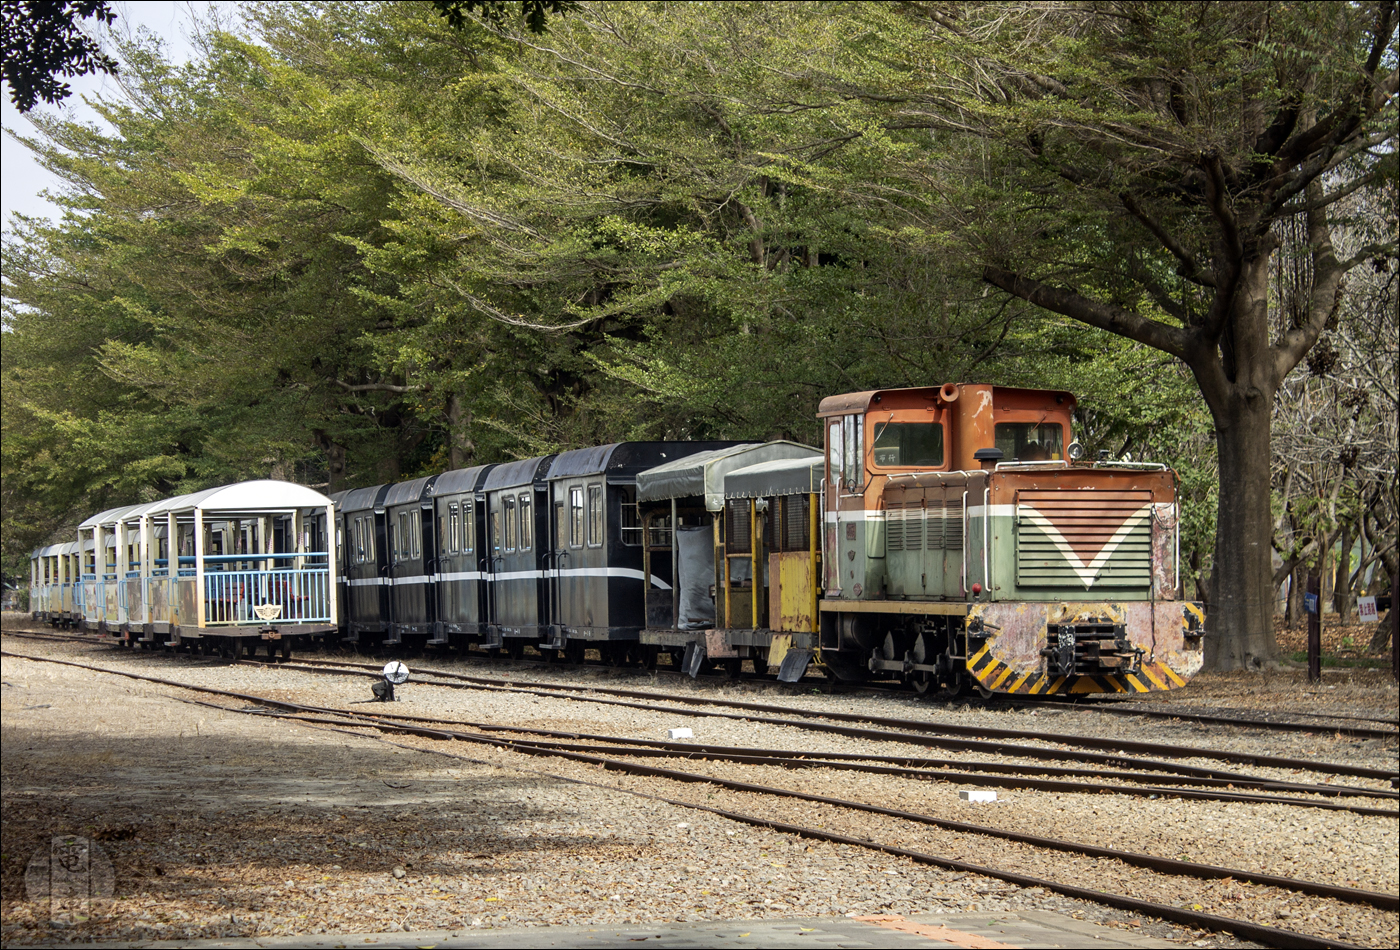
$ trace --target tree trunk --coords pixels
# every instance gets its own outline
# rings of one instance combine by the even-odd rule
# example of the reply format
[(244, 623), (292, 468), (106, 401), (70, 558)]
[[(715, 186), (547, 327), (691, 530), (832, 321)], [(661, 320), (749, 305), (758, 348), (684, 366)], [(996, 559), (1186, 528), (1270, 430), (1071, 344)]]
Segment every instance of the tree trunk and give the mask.
[(1300, 565), (1295, 567), (1290, 577), (1289, 594), (1285, 621), (1290, 624), (1299, 622), (1305, 618), (1304, 609), (1304, 596), (1306, 584), (1306, 568)]
[[(1270, 434), (1272, 394), (1237, 387), (1227, 395), (1218, 409), (1214, 407), (1220, 478), (1216, 541), (1207, 628), (1207, 667), (1215, 670), (1258, 669), (1275, 656), (1277, 650), (1272, 621), (1273, 591), (1270, 546), (1273, 522), (1270, 501)], [(1221, 565), (1231, 566), (1222, 576)]]
[(1335, 566), (1333, 585), (1333, 606), (1342, 623), (1346, 623), (1350, 610), (1351, 550), (1354, 541), (1350, 522), (1342, 529), (1339, 552)]
[(460, 469), (465, 467), (474, 454), (474, 442), (465, 436), (465, 428), (472, 421), (472, 414), (463, 411), (459, 394), (453, 393), (449, 398), (447, 406), (449, 462), (451, 469)]

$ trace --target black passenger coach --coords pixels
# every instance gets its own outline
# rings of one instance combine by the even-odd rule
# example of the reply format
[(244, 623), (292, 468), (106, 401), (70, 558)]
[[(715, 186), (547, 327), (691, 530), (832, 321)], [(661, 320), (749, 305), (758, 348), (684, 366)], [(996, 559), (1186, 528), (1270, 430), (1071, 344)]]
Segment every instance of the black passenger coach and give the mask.
[(527, 644), (568, 659), (580, 659), (590, 644), (611, 660), (643, 659), (637, 640), (645, 624), (646, 591), (672, 587), (670, 563), (656, 558), (644, 573), (644, 535), (636, 497), (636, 474), (670, 461), (739, 444), (731, 442), (623, 442), (501, 464), (462, 469), (407, 482), (352, 490), (334, 495), (343, 562), (340, 592), (347, 640), (366, 643), (474, 646), (520, 656)]

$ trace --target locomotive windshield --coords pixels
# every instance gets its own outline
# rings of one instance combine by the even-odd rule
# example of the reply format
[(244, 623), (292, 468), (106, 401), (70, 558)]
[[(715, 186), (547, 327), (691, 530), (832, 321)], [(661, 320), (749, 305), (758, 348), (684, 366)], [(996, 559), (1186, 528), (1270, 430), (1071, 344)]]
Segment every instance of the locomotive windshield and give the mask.
[(892, 422), (874, 423), (873, 462), (878, 467), (899, 467), (916, 466), (937, 468), (942, 466), (944, 461), (943, 427), (941, 423), (919, 422)]
[(995, 444), (1004, 454), (1005, 460), (1028, 461), (1063, 460), (1063, 429), (1059, 422), (1051, 423), (998, 423), (995, 427)]

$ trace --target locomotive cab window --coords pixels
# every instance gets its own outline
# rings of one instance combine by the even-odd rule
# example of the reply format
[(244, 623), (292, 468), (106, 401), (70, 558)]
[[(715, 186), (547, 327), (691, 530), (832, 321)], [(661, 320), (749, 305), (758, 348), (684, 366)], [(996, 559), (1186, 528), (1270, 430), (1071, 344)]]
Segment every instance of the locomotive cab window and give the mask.
[(1003, 453), (1007, 461), (1037, 461), (1060, 460), (1064, 459), (1063, 444), (1063, 426), (1059, 423), (1012, 422), (995, 424), (995, 444)]
[(872, 417), (871, 426), (873, 431), (872, 458), (874, 465), (880, 467), (910, 467), (941, 468), (944, 463), (944, 449), (943, 426), (937, 422), (904, 422), (896, 420), (881, 421)]

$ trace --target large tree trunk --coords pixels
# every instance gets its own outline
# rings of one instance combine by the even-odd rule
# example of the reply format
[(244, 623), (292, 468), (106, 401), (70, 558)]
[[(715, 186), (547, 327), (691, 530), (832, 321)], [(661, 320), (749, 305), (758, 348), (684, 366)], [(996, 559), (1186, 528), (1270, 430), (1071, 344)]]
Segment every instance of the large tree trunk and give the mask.
[[(1269, 485), (1271, 398), (1261, 395), (1231, 397), (1224, 408), (1224, 417), (1216, 419), (1220, 485), (1212, 587), (1215, 601), (1209, 605), (1206, 665), (1215, 670), (1257, 669), (1276, 655), (1276, 643), (1272, 622), (1273, 594), (1271, 552), (1272, 518), (1269, 492), (1260, 488)], [(1221, 565), (1231, 566), (1222, 574)]]

